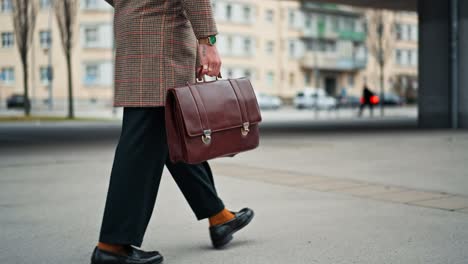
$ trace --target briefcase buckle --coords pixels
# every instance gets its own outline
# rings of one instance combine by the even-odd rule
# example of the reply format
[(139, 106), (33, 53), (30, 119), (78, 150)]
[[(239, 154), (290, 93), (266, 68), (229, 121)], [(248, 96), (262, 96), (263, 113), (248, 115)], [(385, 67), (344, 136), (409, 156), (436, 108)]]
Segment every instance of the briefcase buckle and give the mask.
[(245, 122), (244, 124), (243, 122), (243, 126), (241, 130), (241, 134), (244, 136), (247, 136), (250, 131), (249, 126), (250, 126), (249, 122)]
[(205, 145), (209, 145), (211, 142), (212, 137), (211, 136), (212, 131), (210, 130), (204, 130), (204, 135), (202, 136), (202, 140)]

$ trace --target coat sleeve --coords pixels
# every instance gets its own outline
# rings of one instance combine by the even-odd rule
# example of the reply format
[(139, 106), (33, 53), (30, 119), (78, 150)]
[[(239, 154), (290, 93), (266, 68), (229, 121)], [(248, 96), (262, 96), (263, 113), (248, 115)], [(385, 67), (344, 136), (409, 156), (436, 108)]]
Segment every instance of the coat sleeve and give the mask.
[(113, 8), (114, 6), (114, 0), (104, 0), (111, 5)]
[(198, 39), (214, 35), (218, 33), (211, 6), (210, 0), (182, 0), (185, 12), (191, 24), (196, 37)]

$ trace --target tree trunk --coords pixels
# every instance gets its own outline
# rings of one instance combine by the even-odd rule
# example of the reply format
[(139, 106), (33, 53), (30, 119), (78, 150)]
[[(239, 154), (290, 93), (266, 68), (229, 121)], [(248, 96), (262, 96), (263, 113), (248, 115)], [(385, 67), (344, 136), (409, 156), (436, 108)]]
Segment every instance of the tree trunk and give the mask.
[(380, 104), (381, 115), (383, 118), (384, 114), (384, 101), (385, 97), (384, 93), (385, 89), (385, 78), (384, 65), (382, 64), (381, 63), (380, 68)]
[(25, 116), (30, 116), (31, 108), (30, 102), (29, 99), (29, 94), (28, 81), (29, 77), (28, 72), (28, 66), (27, 57), (25, 60), (24, 58), (22, 63), (23, 71), (23, 77), (24, 101), (24, 110)]
[(69, 119), (73, 119), (75, 118), (74, 114), (73, 95), (73, 90), (72, 73), (71, 56), (70, 51), (67, 51), (66, 59), (67, 61), (68, 82), (68, 117)]

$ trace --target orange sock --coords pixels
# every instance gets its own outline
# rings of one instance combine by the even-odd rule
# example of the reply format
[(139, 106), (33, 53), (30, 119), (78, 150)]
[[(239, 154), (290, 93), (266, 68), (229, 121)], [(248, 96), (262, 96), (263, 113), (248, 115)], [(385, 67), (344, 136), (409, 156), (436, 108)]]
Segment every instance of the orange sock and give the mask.
[(222, 224), (227, 222), (235, 217), (236, 216), (225, 208), (222, 211), (215, 215), (209, 218), (209, 222), (210, 226), (214, 226)]
[(127, 246), (122, 245), (108, 244), (99, 242), (97, 246), (99, 249), (105, 251), (115, 253), (115, 254), (126, 255), (128, 254), (126, 247)]

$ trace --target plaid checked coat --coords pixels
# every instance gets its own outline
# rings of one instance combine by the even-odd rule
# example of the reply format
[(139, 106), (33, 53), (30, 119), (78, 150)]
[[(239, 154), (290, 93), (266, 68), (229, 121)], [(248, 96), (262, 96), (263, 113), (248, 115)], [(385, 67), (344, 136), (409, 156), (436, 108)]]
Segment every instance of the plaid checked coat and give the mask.
[(197, 39), (217, 34), (217, 30), (211, 8), (210, 0), (104, 0), (115, 8), (114, 19), (115, 50), (114, 97), (114, 106), (133, 107), (153, 107), (165, 105), (166, 89), (174, 87), (183, 86), (187, 82), (194, 82), (196, 77), (197, 51)]

